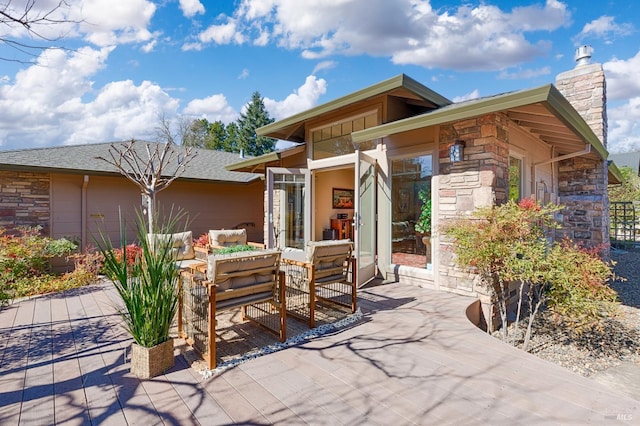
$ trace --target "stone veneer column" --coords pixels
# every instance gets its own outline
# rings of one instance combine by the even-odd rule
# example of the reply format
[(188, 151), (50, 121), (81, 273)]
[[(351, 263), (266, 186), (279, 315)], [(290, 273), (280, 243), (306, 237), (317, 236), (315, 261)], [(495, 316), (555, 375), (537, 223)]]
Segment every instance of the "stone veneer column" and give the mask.
[[(608, 181), (608, 164), (606, 159), (594, 159), (583, 157), (576, 157), (559, 163), (559, 204), (568, 207), (562, 216), (563, 228), (562, 234), (584, 245), (593, 247), (604, 244), (602, 255), (609, 257), (609, 203), (607, 187)], [(607, 142), (606, 81), (602, 65), (588, 63), (590, 52), (590, 48), (581, 57), (577, 66), (572, 70), (559, 74), (556, 79), (556, 85), (559, 90), (588, 124), (606, 148)], [(578, 54), (582, 54), (579, 48)]]
[(49, 174), (6, 171), (0, 171), (0, 227), (12, 230), (19, 226), (42, 226), (43, 235), (49, 235), (50, 227), (50, 178)]
[[(508, 137), (507, 130), (508, 120), (503, 114), (492, 114), (441, 126), (439, 137), (439, 223), (442, 224), (449, 220), (471, 215), (477, 208), (506, 202), (508, 195)], [(486, 293), (476, 283), (475, 276), (461, 271), (453, 262), (451, 245), (444, 237), (440, 237), (440, 272), (439, 283), (440, 289), (465, 294)], [(456, 139), (465, 141), (464, 160), (458, 163), (452, 164), (449, 159), (449, 148)]]

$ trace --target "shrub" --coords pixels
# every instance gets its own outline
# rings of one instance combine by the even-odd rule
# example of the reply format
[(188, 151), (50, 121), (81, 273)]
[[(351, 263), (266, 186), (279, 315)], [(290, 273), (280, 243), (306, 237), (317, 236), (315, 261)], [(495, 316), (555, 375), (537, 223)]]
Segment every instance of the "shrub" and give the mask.
[(234, 246), (230, 246), (219, 249), (212, 250), (212, 254), (228, 254), (240, 252), (256, 251), (258, 249), (254, 246), (248, 245), (236, 245)]
[[(545, 230), (558, 226), (552, 217), (560, 206), (541, 206), (531, 199), (523, 199), (517, 204), (511, 201), (500, 206), (477, 210), (474, 220), (459, 220), (444, 227), (444, 233), (453, 238), (453, 248), (458, 265), (478, 274), (498, 308), (502, 322), (502, 339), (507, 341), (507, 309), (510, 300), (509, 285), (515, 282), (518, 294), (516, 320), (516, 327), (524, 308), (528, 313), (529, 318), (522, 349), (527, 349), (535, 316), (545, 305), (565, 322), (571, 323), (576, 327), (592, 327), (604, 317), (614, 312), (616, 308), (616, 293), (607, 285), (613, 274), (610, 265), (602, 261), (597, 254), (600, 247), (585, 249), (566, 239), (558, 243), (551, 242), (545, 235)], [(489, 331), (493, 327), (490, 318)]]
[(609, 316), (616, 311), (617, 303), (617, 294), (607, 283), (613, 278), (612, 265), (602, 260), (598, 255), (598, 247), (587, 249), (572, 242), (568, 239), (564, 239), (553, 247), (549, 255), (551, 266), (549, 277), (550, 286), (547, 292), (548, 305), (551, 311), (562, 317), (563, 322), (569, 322), (578, 331), (585, 328), (591, 328), (601, 319)]
[(65, 238), (57, 239), (41, 236), (41, 227), (21, 227), (16, 229), (15, 234), (11, 235), (7, 234), (5, 229), (0, 229), (0, 304), (6, 304), (11, 298), (44, 293), (60, 287), (54, 283), (60, 278), (49, 273), (49, 259), (56, 256), (66, 256), (76, 249), (76, 245)]

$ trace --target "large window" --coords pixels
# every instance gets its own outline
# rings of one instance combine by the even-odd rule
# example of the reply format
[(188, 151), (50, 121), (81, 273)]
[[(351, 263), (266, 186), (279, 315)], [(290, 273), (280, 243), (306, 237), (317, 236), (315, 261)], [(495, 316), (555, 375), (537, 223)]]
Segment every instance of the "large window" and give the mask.
[(430, 241), (431, 225), (431, 197), (432, 155), (426, 155), (410, 158), (393, 160), (391, 164), (392, 168), (392, 251), (392, 263), (397, 264), (429, 269), (431, 265), (431, 245)]
[[(351, 133), (369, 128), (374, 127), (378, 124), (378, 118), (377, 111), (371, 111), (352, 118), (322, 127), (313, 129), (311, 132), (313, 155), (314, 160), (349, 154), (355, 152), (354, 147), (351, 141)], [(371, 141), (360, 144), (360, 150), (374, 149), (375, 145), (375, 141)]]

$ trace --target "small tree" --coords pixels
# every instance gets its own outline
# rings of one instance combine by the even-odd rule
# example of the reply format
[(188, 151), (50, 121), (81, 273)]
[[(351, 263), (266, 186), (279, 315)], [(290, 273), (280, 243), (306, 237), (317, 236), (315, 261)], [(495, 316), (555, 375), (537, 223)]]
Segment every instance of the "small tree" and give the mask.
[(255, 130), (274, 121), (269, 115), (266, 109), (261, 95), (257, 91), (253, 93), (251, 102), (247, 105), (246, 112), (237, 120), (238, 130), (238, 148), (248, 155), (257, 156), (273, 151), (275, 146), (275, 139), (257, 135)]
[[(528, 312), (528, 321), (522, 348), (527, 351), (536, 314), (547, 304), (552, 311), (577, 326), (592, 325), (615, 310), (615, 294), (607, 282), (612, 276), (610, 265), (601, 260), (597, 255), (597, 248), (586, 250), (566, 240), (560, 243), (554, 243), (546, 237), (545, 230), (558, 226), (553, 217), (560, 206), (540, 206), (530, 199), (523, 199), (517, 205), (513, 200), (500, 206), (478, 209), (473, 220), (459, 220), (444, 227), (445, 234), (454, 238), (453, 247), (457, 264), (479, 275), (492, 300), (498, 307), (502, 323), (502, 339), (508, 341), (507, 312), (511, 301), (510, 284), (516, 285), (517, 297), (516, 329), (524, 307)], [(490, 318), (489, 331), (493, 329)], [(511, 343), (516, 344), (515, 336)]]
[[(543, 300), (542, 287), (544, 283), (544, 272), (547, 268), (544, 264), (544, 256), (547, 246), (543, 228), (553, 226), (552, 214), (558, 207), (540, 207), (532, 200), (526, 199), (517, 204), (512, 200), (500, 206), (482, 208), (476, 211), (473, 220), (458, 220), (444, 227), (444, 233), (454, 238), (453, 246), (457, 264), (478, 274), (492, 301), (498, 308), (502, 325), (502, 337), (505, 342), (508, 336), (507, 317), (510, 300), (509, 285), (513, 282), (519, 283), (518, 300), (518, 319), (525, 294), (529, 302), (530, 325)], [(489, 321), (489, 331), (493, 330), (493, 325), (491, 315)], [(527, 282), (527, 291), (523, 284)]]
[(148, 223), (148, 233), (153, 232), (157, 193), (167, 188), (172, 182), (183, 174), (188, 164), (196, 155), (189, 146), (181, 154), (173, 143), (144, 143), (144, 151), (140, 150), (134, 139), (126, 143), (112, 144), (109, 149), (110, 158), (96, 157), (111, 164), (124, 176), (139, 187), (145, 200)]

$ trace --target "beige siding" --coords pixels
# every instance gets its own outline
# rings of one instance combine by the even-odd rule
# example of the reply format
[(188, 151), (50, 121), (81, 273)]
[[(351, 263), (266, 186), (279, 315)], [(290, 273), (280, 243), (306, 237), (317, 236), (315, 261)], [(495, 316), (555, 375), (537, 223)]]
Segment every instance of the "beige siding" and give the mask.
[[(230, 228), (243, 222), (255, 223), (254, 227), (247, 228), (250, 241), (262, 242), (263, 214), (262, 196), (265, 186), (261, 180), (248, 185), (240, 184), (175, 181), (165, 190), (158, 194), (158, 204), (163, 211), (167, 212), (173, 207), (185, 210), (189, 218), (187, 229), (192, 230), (195, 238), (211, 229)], [(119, 244), (120, 233), (119, 211), (127, 223), (127, 242), (132, 242), (136, 240), (135, 229), (136, 212), (141, 208), (141, 195), (138, 187), (123, 177), (90, 176), (86, 185), (86, 219), (87, 229), (85, 245), (94, 245), (101, 232), (108, 236), (114, 244)], [(52, 175), (52, 236), (56, 238), (65, 237), (80, 241), (82, 234), (82, 199), (83, 175)]]
[(63, 175), (53, 174), (51, 177), (51, 212), (52, 224), (51, 235), (54, 239), (63, 237), (80, 242), (82, 232), (81, 228), (82, 206), (82, 191), (83, 175)]

